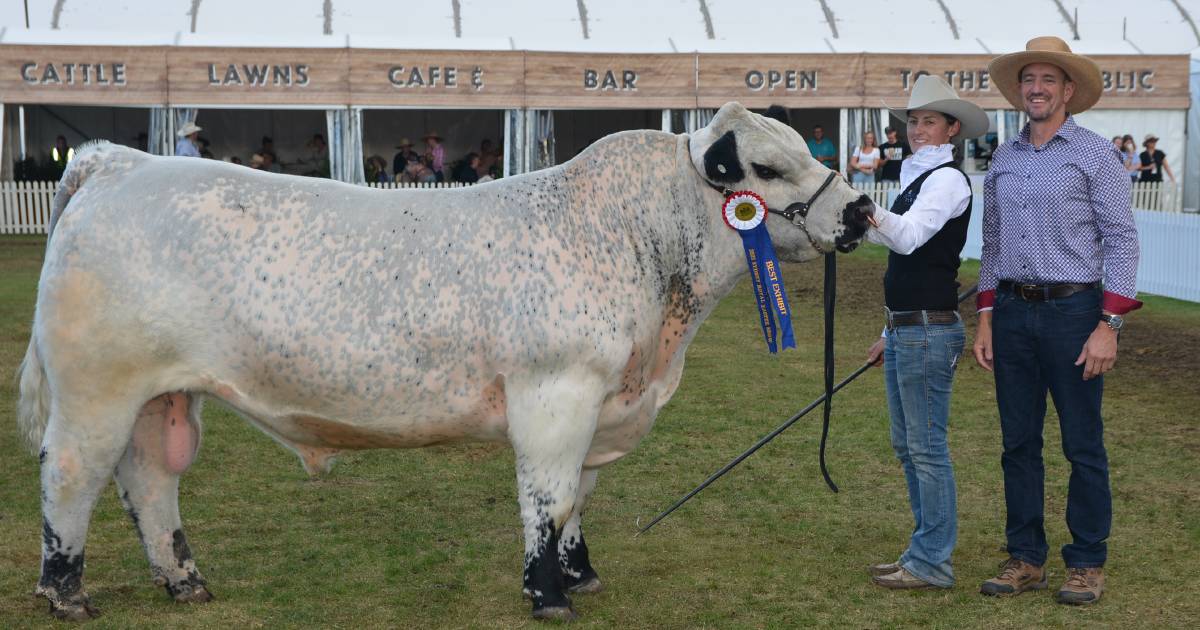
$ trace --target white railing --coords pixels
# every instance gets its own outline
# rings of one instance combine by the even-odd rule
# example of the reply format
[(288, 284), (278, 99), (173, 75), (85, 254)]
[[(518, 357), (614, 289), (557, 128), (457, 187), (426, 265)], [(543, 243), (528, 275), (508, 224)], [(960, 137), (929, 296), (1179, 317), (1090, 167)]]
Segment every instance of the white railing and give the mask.
[[(7, 182), (0, 182), (0, 234), (45, 234), (47, 226), (53, 197), (57, 182)], [(1134, 185), (1132, 205), (1135, 209), (1171, 213), (1183, 212), (1181, 186), (1176, 183), (1164, 182), (1160, 183), (1139, 183)], [(898, 184), (891, 182), (880, 182), (859, 187), (862, 192), (886, 208), (899, 190)], [(380, 189), (449, 189), (465, 187), (471, 185), (456, 182), (419, 183), (386, 182), (365, 184), (370, 187)], [(976, 214), (981, 214), (982, 204), (982, 192), (977, 185), (975, 192), (975, 202)]]
[(24, 182), (5, 181), (0, 183), (0, 234), (46, 234), (54, 193), (57, 187), (57, 182), (46, 181)]
[[(1141, 182), (1133, 184), (1131, 205), (1135, 209), (1173, 213), (1184, 212), (1183, 203), (1182, 185), (1175, 182)], [(881, 206), (888, 207), (901, 188), (897, 182), (878, 182), (855, 187)], [(972, 189), (977, 198), (975, 208), (978, 213), (982, 208), (982, 184), (975, 184)]]
[(441, 182), (419, 183), (385, 182), (374, 182), (365, 184), (369, 187), (381, 189), (444, 189), (468, 187), (473, 184), (457, 182)]

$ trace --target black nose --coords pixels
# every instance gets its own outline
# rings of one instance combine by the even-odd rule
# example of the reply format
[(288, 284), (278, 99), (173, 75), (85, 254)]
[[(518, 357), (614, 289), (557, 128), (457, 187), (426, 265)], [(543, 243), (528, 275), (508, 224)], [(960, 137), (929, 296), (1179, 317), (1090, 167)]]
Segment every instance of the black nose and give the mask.
[(862, 195), (856, 200), (844, 207), (842, 221), (844, 228), (843, 233), (836, 239), (835, 244), (838, 250), (847, 253), (855, 248), (865, 235), (870, 224), (869, 219), (874, 208), (874, 204), (867, 195)]

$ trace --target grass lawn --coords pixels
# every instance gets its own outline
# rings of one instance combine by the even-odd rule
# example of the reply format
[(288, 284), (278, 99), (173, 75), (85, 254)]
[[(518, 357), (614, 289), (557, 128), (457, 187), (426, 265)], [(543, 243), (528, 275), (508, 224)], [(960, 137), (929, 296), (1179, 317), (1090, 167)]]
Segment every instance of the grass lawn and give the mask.
[[(1115, 512), (1108, 567), (1109, 593), (1090, 609), (1055, 605), (1051, 593), (1065, 578), (1056, 547), (1069, 540), (1063, 518), (1068, 474), (1053, 416), (1046, 427), (1047, 524), (1051, 547), (1051, 591), (1006, 600), (984, 599), (976, 590), (1002, 560), (1004, 507), (997, 414), (990, 375), (964, 356), (955, 387), (950, 438), (959, 488), (960, 541), (954, 558), (959, 584), (947, 592), (887, 592), (870, 584), (865, 566), (897, 557), (912, 527), (903, 478), (888, 441), (886, 402), (879, 370), (870, 371), (836, 397), (828, 460), (841, 494), (828, 492), (817, 469), (818, 410), (644, 536), (634, 539), (635, 529), (821, 392), (820, 263), (786, 269), (800, 349), (773, 357), (764, 350), (748, 285), (742, 283), (703, 326), (690, 350), (681, 386), (639, 449), (603, 471), (584, 524), (594, 563), (608, 589), (603, 594), (575, 597), (582, 627), (831, 627), (868, 628), (1195, 627), (1200, 616), (1194, 577), (1200, 562), (1200, 385), (1200, 306), (1155, 297), (1129, 319), (1116, 370), (1108, 377), (1105, 408)], [(91, 521), (86, 580), (94, 603), (106, 613), (89, 628), (368, 627), (534, 627), (521, 592), (522, 551), (511, 450), (505, 445), (473, 444), (408, 451), (371, 451), (344, 455), (326, 477), (312, 481), (294, 456), (217, 404), (207, 405), (203, 449), (181, 484), (181, 507), (192, 550), (218, 600), (203, 606), (174, 605), (152, 584), (144, 555), (112, 489), (104, 494)], [(15, 427), (13, 374), (26, 347), (44, 239), (0, 236), (0, 476), (0, 628), (50, 626), (45, 603), (31, 594), (38, 577), (40, 520), (37, 463), (22, 447)], [(839, 260), (838, 374), (855, 370), (879, 332), (883, 251), (870, 248)], [(968, 265), (962, 282), (969, 286), (977, 270)]]

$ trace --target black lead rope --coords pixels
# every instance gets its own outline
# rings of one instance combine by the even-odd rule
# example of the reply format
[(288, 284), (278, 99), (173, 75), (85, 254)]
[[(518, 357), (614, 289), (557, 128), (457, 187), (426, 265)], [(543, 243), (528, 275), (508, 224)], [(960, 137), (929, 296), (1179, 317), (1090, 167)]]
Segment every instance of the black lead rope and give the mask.
[[(646, 526), (640, 528), (636, 536), (647, 531), (738, 465), (789, 428), (819, 405), (826, 402), (837, 392), (870, 369), (874, 364), (867, 362), (834, 386), (830, 391), (827, 384), (827, 392), (800, 410), (782, 424), (760, 439), (756, 443), (711, 475), (704, 481), (650, 521)], [(825, 427), (822, 434), (821, 449), (821, 469), (829, 486), (837, 491), (824, 466), (824, 447), (827, 435), (828, 415), (826, 415)], [(977, 290), (977, 284), (959, 295), (957, 300), (960, 304), (975, 294)], [(832, 305), (833, 299), (826, 299), (826, 305)], [(828, 326), (826, 331), (832, 331)], [(827, 369), (830, 363), (826, 363)]]
[(825, 454), (831, 416), (831, 411), (834, 388), (834, 317), (836, 297), (836, 253), (825, 254), (824, 293), (824, 376), (825, 398), (823, 408), (823, 421), (819, 451), (820, 470), (829, 488), (835, 493), (839, 492), (838, 487), (832, 479), (827, 469)]

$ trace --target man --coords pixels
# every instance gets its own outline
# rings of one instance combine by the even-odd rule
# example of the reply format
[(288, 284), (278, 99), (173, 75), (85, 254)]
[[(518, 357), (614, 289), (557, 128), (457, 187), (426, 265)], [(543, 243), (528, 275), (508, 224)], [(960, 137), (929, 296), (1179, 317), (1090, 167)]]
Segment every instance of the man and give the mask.
[(201, 157), (198, 142), (198, 133), (203, 129), (192, 122), (187, 122), (176, 132), (179, 139), (175, 148), (175, 155), (187, 157)]
[(397, 176), (405, 170), (410, 154), (415, 155), (412, 150), (413, 144), (406, 136), (400, 140), (399, 144), (395, 147), (399, 151), (394, 155), (393, 162), (393, 171)]
[(1094, 61), (1072, 53), (1066, 43), (1054, 36), (1031, 39), (1025, 52), (1001, 56), (990, 63), (989, 75), (1008, 101), (1028, 114), (1029, 122), (1018, 137), (998, 147), (984, 184), (983, 246), (977, 304), (981, 315), (973, 351), (981, 367), (994, 371), (1003, 442), (1002, 464), (1007, 512), (1006, 531), (1008, 558), (998, 576), (981, 584), (985, 595), (1014, 595), (1048, 586), (1044, 567), (1048, 550), (1044, 529), (1042, 435), (1048, 390), (1060, 418), (1063, 451), (1071, 464), (1066, 516), (1073, 541), (1061, 548), (1069, 578), (1056, 595), (1060, 603), (1089, 604), (1098, 600), (1104, 589), (1104, 572), (1112, 508), (1101, 412), (1103, 376), (1114, 365), (1123, 314), (1142, 306), (1134, 297), (1139, 245), (1130, 205), (1130, 181), (1111, 141), (1077, 125), (1072, 117), (1098, 102), (1104, 84)]
[(901, 165), (904, 159), (911, 155), (912, 151), (908, 143), (899, 140), (897, 131), (891, 127), (885, 127), (887, 142), (879, 146), (884, 160), (881, 172), (881, 180), (887, 182), (899, 182), (901, 178)]
[(824, 131), (822, 126), (818, 125), (813, 127), (812, 137), (806, 141), (811, 155), (829, 169), (836, 169), (837, 161), (837, 152), (832, 142), (824, 136)]

